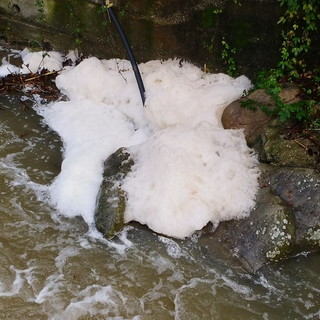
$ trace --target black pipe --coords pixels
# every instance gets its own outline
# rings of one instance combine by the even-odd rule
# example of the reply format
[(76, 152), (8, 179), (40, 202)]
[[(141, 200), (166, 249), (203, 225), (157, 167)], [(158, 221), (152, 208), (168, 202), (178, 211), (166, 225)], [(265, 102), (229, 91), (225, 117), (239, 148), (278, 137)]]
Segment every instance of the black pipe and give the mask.
[(107, 6), (107, 9), (110, 17), (115, 26), (124, 46), (132, 66), (135, 76), (139, 89), (143, 105), (144, 107), (145, 103), (145, 89), (141, 76), (140, 72), (131, 47), (123, 29), (114, 11), (113, 10), (112, 6)]

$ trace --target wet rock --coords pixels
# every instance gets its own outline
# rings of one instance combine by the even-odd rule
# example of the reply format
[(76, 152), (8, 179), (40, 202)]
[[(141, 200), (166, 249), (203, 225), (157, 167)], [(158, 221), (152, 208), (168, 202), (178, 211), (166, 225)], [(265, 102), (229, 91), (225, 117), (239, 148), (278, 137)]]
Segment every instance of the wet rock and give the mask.
[(291, 211), (281, 199), (281, 198), (272, 193), (269, 187), (260, 189), (257, 199), (257, 205), (248, 218), (238, 220), (234, 220), (221, 223), (210, 237), (210, 242), (219, 242), (222, 246), (224, 256), (227, 252), (237, 259), (249, 272), (255, 272), (266, 264), (272, 261), (278, 261), (288, 257), (294, 244), (294, 223)]
[(296, 228), (295, 235), (295, 246), (294, 251), (296, 252), (320, 250), (320, 174), (316, 170), (305, 168), (278, 168), (273, 174), (268, 177), (269, 183), (272, 190), (288, 204), (292, 209), (294, 219)]
[(318, 157), (316, 153), (311, 153), (308, 151), (312, 149), (312, 145), (309, 140), (300, 138), (291, 140), (287, 139), (282, 133), (282, 128), (278, 126), (276, 127), (267, 127), (261, 135), (261, 148), (259, 152), (260, 156), (260, 161), (272, 164), (272, 165), (288, 167), (299, 167), (316, 168), (318, 161)]
[(240, 100), (235, 101), (226, 107), (223, 113), (222, 118), (222, 123), (225, 129), (243, 129), (248, 145), (252, 147), (257, 144), (261, 134), (268, 123), (272, 118), (269, 116), (259, 108), (255, 110), (248, 109), (241, 106), (241, 101), (248, 101), (249, 98), (253, 100), (255, 96), (259, 97), (256, 99), (262, 100), (263, 105), (272, 106), (272, 102), (270, 96), (266, 94), (264, 90), (257, 90), (257, 93), (255, 92), (247, 98)]
[(218, 254), (228, 260), (231, 256), (250, 272), (255, 272), (266, 264), (283, 260), (296, 255), (320, 250), (320, 175), (316, 170), (305, 168), (276, 168), (268, 165), (261, 166), (262, 171), (261, 186), (257, 196), (257, 206), (246, 219), (229, 221), (221, 223), (213, 233), (206, 234), (200, 243), (206, 246), (211, 254)]
[(124, 213), (126, 205), (126, 195), (121, 186), (122, 181), (130, 170), (133, 164), (133, 160), (131, 159), (129, 154), (124, 148), (120, 148), (105, 161), (104, 166), (103, 181), (101, 185), (97, 199), (97, 202), (95, 214), (95, 226), (106, 238), (110, 238), (113, 236), (124, 227)]
[[(280, 123), (279, 120), (267, 115), (261, 108), (267, 107), (270, 111), (276, 108), (271, 97), (264, 89), (257, 89), (248, 96), (227, 106), (222, 115), (222, 123), (225, 129), (243, 129), (248, 145), (254, 149), (257, 153), (261, 162), (284, 167), (298, 167), (317, 168), (319, 160), (318, 152), (313, 152), (319, 148), (314, 143), (307, 139), (298, 138), (294, 139), (289, 139), (287, 135), (288, 130), (283, 123)], [(287, 84), (283, 86), (282, 90), (279, 95), (284, 103), (294, 103), (299, 101), (299, 90), (296, 86)], [(247, 103), (250, 100), (251, 106), (254, 110), (242, 107), (243, 102)]]
[[(261, 109), (265, 107), (272, 111), (275, 107), (274, 102), (271, 96), (263, 89), (258, 89), (249, 94), (248, 96), (239, 100), (235, 101), (226, 107), (222, 116), (222, 123), (225, 129), (244, 129), (244, 132), (247, 142), (250, 147), (257, 147), (260, 143), (260, 136), (269, 125), (272, 119), (272, 117), (267, 114)], [(293, 103), (298, 101), (299, 90), (296, 86), (290, 85), (285, 85), (279, 95), (284, 103)], [(246, 108), (241, 105), (247, 104), (249, 100), (251, 103), (251, 108)]]

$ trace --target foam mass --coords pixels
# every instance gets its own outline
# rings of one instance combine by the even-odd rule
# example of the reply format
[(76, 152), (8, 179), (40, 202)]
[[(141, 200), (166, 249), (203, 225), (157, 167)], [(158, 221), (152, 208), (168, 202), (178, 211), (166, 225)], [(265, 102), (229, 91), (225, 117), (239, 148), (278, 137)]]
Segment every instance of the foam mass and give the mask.
[(59, 89), (69, 97), (69, 101), (53, 103), (44, 107), (40, 111), (48, 125), (60, 135), (64, 143), (64, 157), (61, 172), (50, 187), (52, 200), (61, 212), (67, 216), (82, 215), (89, 225), (94, 223), (93, 218), (97, 193), (102, 180), (103, 161), (120, 147), (128, 147), (135, 164), (123, 183), (123, 187), (127, 194), (127, 205), (125, 216), (127, 222), (134, 220), (147, 225), (153, 230), (165, 235), (180, 238), (185, 238), (211, 221), (215, 223), (225, 220), (247, 216), (255, 204), (255, 196), (258, 186), (257, 180), (256, 157), (247, 146), (242, 132), (237, 130), (223, 130), (221, 123), (221, 115), (225, 107), (234, 100), (240, 97), (251, 85), (250, 81), (244, 76), (234, 79), (224, 74), (207, 74), (191, 64), (187, 63), (179, 64), (178, 60), (152, 61), (139, 65), (146, 90), (146, 107), (142, 106), (137, 86), (129, 62), (125, 60), (100, 60), (93, 57), (82, 61), (77, 67), (69, 67), (57, 77), (56, 82)]

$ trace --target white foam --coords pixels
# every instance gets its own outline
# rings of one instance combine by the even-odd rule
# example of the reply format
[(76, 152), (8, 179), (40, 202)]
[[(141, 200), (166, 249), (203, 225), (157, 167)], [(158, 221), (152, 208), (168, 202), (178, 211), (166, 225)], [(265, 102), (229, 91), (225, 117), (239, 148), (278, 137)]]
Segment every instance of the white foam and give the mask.
[(174, 241), (172, 239), (159, 236), (158, 238), (159, 240), (160, 241), (166, 245), (167, 254), (173, 258), (179, 258), (185, 255), (184, 251), (180, 248), (178, 244)]
[(250, 155), (246, 145), (245, 140), (240, 131), (228, 131), (214, 127), (208, 123), (203, 122), (195, 127), (174, 126), (159, 130), (147, 141), (143, 144), (130, 149), (135, 163), (133, 172), (128, 175), (123, 186), (129, 195), (126, 214), (127, 221), (134, 220), (147, 225), (153, 230), (166, 235), (181, 238), (191, 235), (195, 230), (199, 230), (210, 221), (216, 223), (225, 220), (247, 216), (255, 204), (254, 198), (257, 187), (257, 172), (254, 166), (254, 160)]
[(4, 77), (10, 74), (18, 74), (20, 70), (20, 68), (11, 64), (6, 61), (5, 62), (3, 59), (2, 64), (0, 67), (0, 77)]
[(102, 163), (108, 156), (119, 148), (127, 144), (130, 139), (135, 137), (134, 131), (134, 127), (131, 122), (126, 119), (125, 115), (120, 112), (111, 106), (99, 103), (95, 103), (87, 99), (82, 101), (62, 102), (57, 103), (42, 109), (47, 123), (61, 136), (64, 142), (65, 156), (62, 166), (61, 174), (57, 178), (50, 187), (52, 199), (57, 206), (57, 208), (69, 216), (75, 216), (81, 214), (89, 225), (93, 222), (93, 214), (97, 194), (102, 178)]
[[(191, 64), (185, 62), (182, 67), (177, 60), (159, 61), (151, 61), (140, 66), (146, 89), (146, 108), (142, 107), (139, 93), (129, 62), (125, 60), (99, 60), (95, 58), (89, 58), (80, 63), (77, 67), (69, 67), (57, 77), (56, 82), (59, 89), (69, 97), (70, 101), (55, 103), (39, 109), (47, 124), (60, 135), (64, 143), (64, 159), (61, 172), (50, 187), (52, 201), (62, 213), (68, 216), (82, 215), (89, 225), (93, 224), (93, 214), (99, 186), (102, 180), (103, 161), (120, 147), (128, 147), (135, 162), (133, 169), (124, 182), (124, 188), (129, 196), (125, 215), (126, 221), (134, 220), (147, 225), (153, 230), (166, 235), (181, 238), (191, 235), (196, 230), (200, 229), (210, 221), (217, 223), (223, 220), (245, 217), (253, 207), (255, 194), (258, 187), (257, 180), (256, 160), (247, 147), (242, 132), (222, 129), (221, 115), (225, 106), (242, 95), (251, 85), (250, 81), (244, 76), (235, 79), (223, 74), (207, 74)], [(27, 52), (23, 60), (30, 65), (43, 54), (35, 55)], [(60, 56), (49, 55), (61, 63)]]
[(244, 90), (248, 90), (251, 85), (249, 79), (243, 76), (234, 79), (224, 74), (207, 74), (202, 72), (199, 68), (187, 63), (180, 67), (178, 62), (173, 60), (169, 60), (165, 62), (152, 61), (142, 65), (142, 69), (146, 74), (144, 81), (146, 86), (147, 96), (147, 104), (145, 112), (149, 121), (155, 129), (165, 128), (172, 125), (181, 124), (188, 127), (193, 126), (203, 121), (208, 122), (215, 126), (221, 126), (221, 116), (224, 109), (227, 105), (242, 95)]
[(28, 73), (30, 72), (35, 73), (39, 72), (44, 69), (46, 69), (49, 71), (57, 71), (62, 69), (62, 64), (64, 59), (62, 55), (58, 52), (52, 51), (47, 52), (47, 51), (30, 52), (28, 49), (24, 49), (21, 53), (21, 56), (23, 60), (23, 64), (21, 68), (21, 73)]
[(31, 273), (32, 273), (33, 269), (32, 267), (24, 270), (20, 270), (14, 267), (15, 266), (10, 266), (10, 271), (15, 273), (15, 278), (13, 282), (12, 283), (11, 288), (8, 288), (1, 280), (0, 283), (0, 297), (11, 297), (17, 295), (20, 291), (23, 288), (25, 279), (24, 278), (29, 278)]
[(36, 296), (34, 302), (40, 304), (48, 300), (53, 298), (58, 297), (62, 287), (64, 286), (63, 280), (64, 278), (63, 274), (54, 274), (49, 276), (46, 280), (46, 284), (45, 285), (39, 292)]
[[(50, 318), (51, 320), (56, 319), (78, 319), (82, 317), (90, 315), (91, 316), (103, 315), (104, 317), (119, 314), (121, 306), (125, 302), (126, 298), (120, 293), (114, 290), (112, 286), (108, 286), (92, 285), (83, 290), (78, 293), (77, 297), (73, 298), (70, 303), (63, 312)], [(113, 317), (111, 318), (122, 319), (122, 317)]]

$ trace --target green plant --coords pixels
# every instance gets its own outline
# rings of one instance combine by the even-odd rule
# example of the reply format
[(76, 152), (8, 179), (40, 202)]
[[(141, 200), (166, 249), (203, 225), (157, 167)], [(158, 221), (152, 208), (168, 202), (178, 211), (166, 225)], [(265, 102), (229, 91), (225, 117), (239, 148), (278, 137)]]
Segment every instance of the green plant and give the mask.
[(222, 50), (221, 57), (224, 64), (227, 68), (227, 74), (231, 76), (237, 76), (238, 74), (238, 72), (235, 60), (235, 56), (237, 51), (236, 48), (231, 48), (224, 38), (223, 39), (221, 42), (223, 48)]
[(35, 0), (35, 5), (39, 14), (37, 18), (35, 19), (41, 22), (45, 20), (45, 10), (44, 1), (42, 0)]
[(1, 34), (2, 32), (2, 36), (6, 41), (10, 41), (12, 35), (12, 31), (10, 22), (8, 22), (7, 25), (6, 25), (0, 29)]
[(74, 36), (75, 40), (75, 44), (77, 47), (81, 45), (82, 43), (82, 29), (78, 26), (76, 27), (75, 27), (72, 33)]
[[(306, 126), (310, 126), (310, 125), (313, 120), (314, 112), (313, 108), (316, 103), (314, 100), (310, 99), (302, 100), (292, 103), (286, 103), (281, 99), (280, 94), (282, 90), (282, 84), (278, 81), (279, 74), (276, 69), (272, 69), (272, 70), (259, 73), (256, 85), (257, 90), (260, 88), (265, 90), (272, 97), (274, 104), (275, 108), (271, 110), (268, 106), (259, 106), (262, 110), (271, 115), (278, 117), (281, 122), (291, 121), (298, 122)], [(247, 107), (244, 103), (243, 107)]]
[(127, 2), (119, 11), (119, 15), (120, 17), (124, 17), (126, 14), (129, 7), (129, 2)]
[(75, 42), (76, 47), (82, 46), (81, 45), (83, 41), (83, 27), (81, 22), (82, 20), (79, 16), (79, 11), (77, 11), (77, 7), (78, 5), (76, 1), (72, 0), (73, 1), (69, 1), (67, 7), (68, 7), (70, 24), (73, 26), (72, 34)]
[(300, 74), (307, 71), (308, 67), (306, 57), (310, 50), (314, 36), (317, 35), (318, 27), (320, 20), (320, 6), (318, 0), (278, 0), (280, 4), (285, 10), (283, 16), (279, 19), (278, 23), (283, 25), (282, 36), (283, 40), (281, 50), (281, 59), (278, 65), (278, 68), (291, 79), (298, 78)]
[[(282, 26), (282, 44), (280, 50), (280, 60), (275, 68), (267, 71), (260, 72), (257, 79), (256, 87), (265, 89), (267, 93), (271, 96), (275, 104), (275, 108), (272, 112), (281, 122), (292, 121), (297, 122), (308, 128), (315, 127), (320, 123), (319, 116), (315, 111), (314, 107), (320, 100), (320, 71), (308, 65), (308, 56), (315, 38), (319, 41), (317, 31), (320, 24), (320, 4), (318, 0), (278, 0), (280, 5), (284, 8), (284, 12), (278, 23)], [(301, 101), (289, 104), (283, 102), (279, 95), (285, 82), (291, 82), (300, 88), (300, 95)]]
[(36, 6), (39, 13), (44, 13), (44, 4), (43, 0), (36, 0), (35, 2), (35, 6)]
[(107, 6), (105, 4), (101, 4), (103, 5), (98, 6), (96, 10), (98, 14), (105, 14), (103, 13), (107, 12)]
[(315, 119), (311, 122), (311, 124), (310, 129), (316, 131), (320, 131), (320, 117), (319, 117)]
[(255, 101), (251, 99), (240, 100), (241, 107), (248, 109), (248, 110), (257, 111), (258, 106), (256, 102), (257, 101)]
[(43, 45), (42, 44), (40, 41), (32, 39), (33, 40), (29, 40), (28, 43), (28, 47), (29, 47), (33, 49), (37, 49), (42, 48)]

